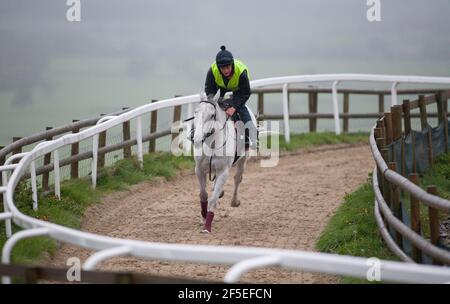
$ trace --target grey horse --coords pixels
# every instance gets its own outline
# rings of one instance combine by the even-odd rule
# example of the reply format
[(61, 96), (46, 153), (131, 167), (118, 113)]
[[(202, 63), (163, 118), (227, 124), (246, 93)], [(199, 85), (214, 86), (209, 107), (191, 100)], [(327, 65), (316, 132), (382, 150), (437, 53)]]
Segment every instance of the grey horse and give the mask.
[[(199, 105), (194, 112), (194, 129), (193, 140), (194, 144), (195, 172), (199, 182), (200, 190), (200, 198), (202, 221), (203, 228), (202, 232), (207, 233), (211, 233), (212, 223), (219, 198), (223, 196), (223, 188), (227, 179), (235, 158), (236, 147), (241, 145), (236, 140), (236, 133), (233, 121), (230, 119), (221, 106), (221, 99), (217, 100), (213, 98), (203, 98)], [(236, 172), (234, 179), (234, 192), (230, 206), (237, 207), (241, 204), (238, 198), (238, 191), (246, 165), (247, 155), (245, 151), (241, 150), (239, 159), (235, 162)], [(209, 199), (206, 187), (208, 179), (212, 180), (211, 176), (215, 176), (212, 195)]]

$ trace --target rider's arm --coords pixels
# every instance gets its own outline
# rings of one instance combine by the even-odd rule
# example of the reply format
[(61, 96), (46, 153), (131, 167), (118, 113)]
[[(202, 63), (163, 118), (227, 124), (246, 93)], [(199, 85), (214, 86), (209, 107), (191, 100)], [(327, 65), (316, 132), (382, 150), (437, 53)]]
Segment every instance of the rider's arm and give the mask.
[(208, 71), (205, 83), (205, 92), (207, 96), (216, 94), (218, 90), (218, 86), (216, 84), (213, 73), (211, 67)]
[(247, 71), (244, 71), (240, 76), (239, 83), (239, 87), (237, 91), (233, 92), (233, 99), (232, 101), (233, 107), (237, 108), (244, 105), (249, 98), (251, 94), (249, 79), (247, 73)]

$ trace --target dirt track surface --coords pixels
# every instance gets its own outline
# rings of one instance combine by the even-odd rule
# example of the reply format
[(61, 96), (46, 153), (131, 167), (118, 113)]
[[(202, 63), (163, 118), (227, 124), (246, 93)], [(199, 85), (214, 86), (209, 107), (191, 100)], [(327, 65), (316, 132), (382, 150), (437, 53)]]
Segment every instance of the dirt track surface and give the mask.
[[(197, 181), (192, 169), (184, 172), (170, 181), (159, 179), (132, 186), (129, 190), (113, 194), (105, 198), (102, 203), (91, 207), (87, 210), (81, 230), (109, 236), (147, 241), (177, 243), (268, 247), (300, 250), (315, 251), (315, 243), (332, 215), (343, 200), (345, 194), (351, 192), (367, 179), (368, 173), (373, 169), (373, 162), (368, 145), (338, 145), (336, 146), (324, 146), (281, 156), (278, 166), (271, 168), (261, 168), (259, 161), (248, 161), (240, 191), (241, 206), (234, 208), (230, 206), (233, 183), (234, 167), (225, 187), (225, 195), (220, 201), (213, 224), (212, 234), (207, 235), (200, 233), (200, 208)], [(197, 264), (136, 259), (128, 257), (112, 258), (98, 265), (98, 269), (104, 270), (141, 272), (155, 275), (185, 277), (212, 280), (222, 280), (229, 267), (220, 265)], [(241, 282), (264, 283), (336, 283), (338, 278), (332, 276), (287, 270), (275, 267), (270, 267), (249, 272), (241, 277)], [(83, 263), (91, 252), (64, 244), (50, 263), (54, 266), (67, 267), (64, 262), (70, 257), (79, 257)]]

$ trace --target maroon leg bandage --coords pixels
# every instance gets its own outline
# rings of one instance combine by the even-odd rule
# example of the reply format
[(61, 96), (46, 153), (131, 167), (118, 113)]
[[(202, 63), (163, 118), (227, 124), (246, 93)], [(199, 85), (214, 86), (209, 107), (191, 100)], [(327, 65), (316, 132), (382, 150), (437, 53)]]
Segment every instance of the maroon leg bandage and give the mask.
[(206, 221), (204, 226), (205, 227), (203, 228), (209, 232), (211, 232), (212, 222), (214, 217), (214, 213), (212, 212), (207, 212)]
[(207, 208), (208, 202), (206, 201), (201, 201), (201, 214), (204, 220), (205, 218), (206, 220), (207, 214)]

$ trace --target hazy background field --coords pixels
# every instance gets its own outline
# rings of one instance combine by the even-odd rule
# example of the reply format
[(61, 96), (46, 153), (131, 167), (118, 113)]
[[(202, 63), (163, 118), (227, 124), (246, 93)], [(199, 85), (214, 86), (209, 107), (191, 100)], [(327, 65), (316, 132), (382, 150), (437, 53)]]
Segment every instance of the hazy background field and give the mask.
[[(423, 1), (399, 0), (381, 0), (381, 22), (368, 22), (366, 18), (366, 0), (334, 0), (226, 1), (207, 1), (81, 0), (81, 22), (67, 22), (66, 17), (67, 1), (55, 0), (26, 1), (22, 0), (0, 0), (0, 145), (8, 144), (14, 136), (25, 136), (42, 130), (47, 126), (56, 126), (68, 123), (73, 119), (83, 119), (119, 110), (122, 106), (138, 106), (155, 99), (169, 98), (176, 94), (196, 94), (203, 85), (206, 72), (222, 43), (249, 66), (252, 79), (283, 75), (329, 73), (370, 73), (450, 76), (450, 26), (448, 17), (450, 2), (446, 0)], [(355, 98), (351, 100), (351, 111), (373, 111), (377, 109), (376, 98)], [(267, 97), (266, 110), (272, 113), (281, 113), (280, 96)], [(350, 122), (351, 130), (367, 130), (373, 123), (372, 119)], [(291, 104), (294, 112), (306, 110), (306, 98), (293, 97)], [(319, 102), (319, 111), (331, 112), (331, 99), (325, 95)], [(167, 127), (170, 121), (170, 112), (163, 112), (159, 119), (159, 128)], [(318, 129), (332, 129), (332, 121), (321, 121)], [(304, 131), (307, 123), (293, 123), (294, 131)]]

